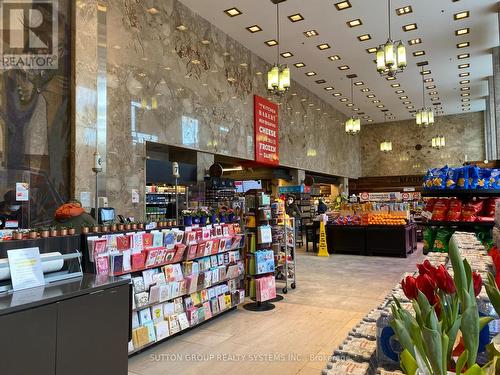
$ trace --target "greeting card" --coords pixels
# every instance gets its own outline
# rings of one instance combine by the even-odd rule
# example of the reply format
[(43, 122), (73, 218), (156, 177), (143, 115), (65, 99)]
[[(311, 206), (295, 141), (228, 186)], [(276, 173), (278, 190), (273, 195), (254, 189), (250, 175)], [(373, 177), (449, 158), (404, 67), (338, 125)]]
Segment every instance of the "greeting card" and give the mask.
[(180, 332), (181, 328), (180, 327), (179, 321), (177, 315), (172, 315), (168, 317), (169, 327), (170, 333), (173, 334)]
[(96, 269), (96, 274), (99, 275), (109, 275), (110, 273), (110, 268), (109, 257), (105, 255), (101, 256), (98, 256), (95, 261)]
[(190, 325), (187, 317), (185, 312), (178, 314), (178, 319), (181, 331), (182, 330), (189, 328)]
[(132, 281), (134, 292), (137, 293), (143, 292), (145, 291), (145, 287), (144, 280), (142, 276), (132, 277)]
[(152, 247), (153, 243), (153, 235), (150, 233), (145, 233), (142, 235), (143, 241), (143, 246), (145, 249), (148, 248)]
[(163, 340), (164, 339), (168, 337), (170, 333), (169, 328), (169, 322), (167, 321), (160, 321), (156, 323), (155, 324), (155, 329), (157, 341)]
[(139, 270), (144, 268), (146, 259), (146, 254), (143, 252), (139, 253), (137, 253), (132, 255), (132, 269), (135, 270)]
[(161, 304), (157, 304), (152, 307), (151, 310), (152, 319), (155, 321), (163, 320), (164, 319), (163, 310), (163, 305)]
[(146, 322), (151, 321), (152, 317), (151, 316), (151, 312), (149, 308), (144, 308), (146, 309), (139, 310), (138, 314), (139, 316), (139, 321), (141, 325), (144, 325)]

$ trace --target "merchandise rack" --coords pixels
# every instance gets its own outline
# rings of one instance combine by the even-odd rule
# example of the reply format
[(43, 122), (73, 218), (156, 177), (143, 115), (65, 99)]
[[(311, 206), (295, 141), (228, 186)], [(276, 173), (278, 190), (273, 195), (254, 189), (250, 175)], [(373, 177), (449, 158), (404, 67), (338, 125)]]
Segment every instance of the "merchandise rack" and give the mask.
[[(191, 257), (188, 256), (188, 246), (179, 260), (166, 262), (147, 267), (114, 273), (113, 276), (129, 277), (131, 281), (134, 276), (140, 276), (144, 270), (158, 269), (171, 264), (182, 264), (188, 261), (195, 261), (204, 258), (208, 258), (212, 256), (226, 253), (232, 251), (241, 251), (244, 247), (245, 234), (241, 233), (234, 234), (240, 237), (238, 245), (213, 254)], [(242, 283), (244, 279), (244, 270), (239, 275), (234, 277), (227, 277), (223, 279), (206, 286), (199, 288), (192, 292), (186, 291), (185, 293), (177, 295), (162, 301), (148, 303), (140, 306), (130, 306), (130, 323), (133, 314), (145, 309), (151, 308), (156, 305), (159, 305), (171, 302), (178, 298), (182, 298), (184, 304), (184, 298), (188, 297), (193, 294), (215, 287), (219, 285), (226, 284), (233, 280), (236, 282), (236, 291), (242, 289)], [(243, 303), (244, 299), (241, 300), (234, 298), (235, 292), (228, 291), (231, 295), (231, 305), (220, 311), (212, 313), (210, 317), (187, 327), (158, 340), (151, 341), (144, 345), (133, 349), (128, 352), (129, 357), (148, 348), (184, 333), (209, 321), (237, 308), (237, 306)], [(149, 230), (139, 230), (121, 231), (101, 233), (91, 233), (82, 235), (82, 245), (84, 258), (86, 258), (86, 272), (95, 273), (94, 263), (90, 262), (88, 254), (88, 237), (104, 237), (108, 235), (119, 235), (137, 233), (149, 233), (157, 231), (160, 232), (164, 229), (170, 230), (175, 229), (179, 229), (177, 226), (170, 228), (161, 228)], [(244, 258), (240, 256), (240, 261), (227, 262), (223, 264), (227, 272), (228, 267), (244, 263)], [(133, 292), (130, 298), (134, 298)]]
[(491, 197), (500, 196), (500, 189), (428, 189), (422, 191), (421, 194), (422, 197), (445, 197), (470, 198), (471, 196), (480, 197)]
[(432, 227), (450, 227), (461, 231), (474, 232), (480, 229), (492, 229), (496, 223), (492, 222), (461, 222), (439, 221), (428, 221), (426, 222), (419, 222), (418, 225)]

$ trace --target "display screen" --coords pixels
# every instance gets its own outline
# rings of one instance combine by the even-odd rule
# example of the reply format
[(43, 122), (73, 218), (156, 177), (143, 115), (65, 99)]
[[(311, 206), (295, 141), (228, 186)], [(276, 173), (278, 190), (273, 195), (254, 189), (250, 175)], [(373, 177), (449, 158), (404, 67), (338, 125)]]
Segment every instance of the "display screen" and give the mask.
[(234, 184), (236, 188), (238, 193), (244, 193), (250, 190), (255, 189), (262, 189), (262, 184), (261, 180), (246, 180), (244, 181), (235, 181)]
[(114, 208), (100, 208), (99, 210), (99, 214), (100, 222), (105, 222), (114, 221), (115, 219), (115, 212)]

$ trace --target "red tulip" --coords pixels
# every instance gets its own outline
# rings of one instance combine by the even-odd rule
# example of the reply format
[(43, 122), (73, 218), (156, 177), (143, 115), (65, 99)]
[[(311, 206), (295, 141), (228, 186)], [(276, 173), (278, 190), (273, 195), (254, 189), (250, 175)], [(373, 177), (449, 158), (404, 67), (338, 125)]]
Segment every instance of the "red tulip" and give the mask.
[(418, 291), (415, 278), (411, 276), (407, 276), (406, 278), (401, 281), (402, 288), (405, 295), (408, 299), (413, 300), (411, 299), (416, 299), (418, 295)]
[(436, 284), (432, 277), (427, 274), (420, 274), (416, 279), (416, 283), (418, 290), (420, 290), (426, 297), (431, 305), (434, 305), (437, 301), (437, 297), (435, 292), (436, 286)]
[(437, 268), (434, 267), (429, 261), (430, 260), (426, 260), (421, 264), (417, 264), (417, 267), (419, 271), (419, 274), (422, 275), (426, 274), (433, 278), (437, 271)]
[(456, 289), (453, 278), (450, 275), (446, 269), (443, 265), (440, 265), (437, 269), (435, 275), (435, 280), (438, 288), (442, 290), (444, 292), (450, 294), (454, 294), (456, 291)]
[(472, 274), (474, 289), (474, 293), (476, 297), (480, 294), (482, 287), (482, 279), (481, 275), (475, 272), (472, 273)]

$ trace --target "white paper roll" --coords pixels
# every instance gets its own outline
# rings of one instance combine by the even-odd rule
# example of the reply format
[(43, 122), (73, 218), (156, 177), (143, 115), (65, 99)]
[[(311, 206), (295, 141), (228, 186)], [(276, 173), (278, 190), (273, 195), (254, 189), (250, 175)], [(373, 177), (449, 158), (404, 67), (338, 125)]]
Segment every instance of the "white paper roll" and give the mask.
[[(44, 258), (60, 255), (63, 255), (59, 252), (52, 252), (50, 253), (40, 254), (42, 265), (43, 274), (47, 273), (59, 271), (63, 268), (64, 264), (64, 260), (62, 259), (52, 260), (48, 261), (44, 261)], [(10, 268), (8, 267), (8, 260), (8, 258), (0, 259), (0, 281), (6, 280), (10, 279)], [(4, 265), (7, 265), (5, 268)]]

